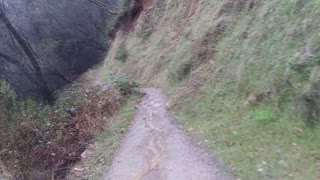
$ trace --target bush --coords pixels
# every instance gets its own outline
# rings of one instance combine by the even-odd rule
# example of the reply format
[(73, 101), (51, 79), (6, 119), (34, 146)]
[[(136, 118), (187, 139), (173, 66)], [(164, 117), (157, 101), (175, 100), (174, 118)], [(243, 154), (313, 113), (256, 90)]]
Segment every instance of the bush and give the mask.
[(151, 36), (153, 32), (154, 31), (150, 28), (146, 28), (148, 29), (144, 29), (138, 32), (137, 35), (137, 36), (143, 40), (143, 41), (147, 41)]
[(184, 62), (174, 67), (169, 71), (169, 75), (168, 76), (169, 78), (173, 83), (182, 81), (186, 79), (190, 74), (192, 70), (193, 66), (192, 66), (191, 62)]
[(33, 99), (18, 100), (15, 93), (7, 83), (0, 81), (0, 133), (1, 137), (0, 144), (0, 158), (10, 170), (14, 169), (17, 177), (26, 179), (31, 176), (34, 165), (32, 162), (33, 157), (37, 156), (37, 154), (33, 154), (33, 150), (43, 142), (45, 131), (48, 127), (46, 121), (49, 115), (46, 106), (37, 104)]
[(124, 74), (118, 74), (116, 75), (109, 75), (110, 77), (111, 83), (113, 87), (119, 90), (122, 94), (123, 95), (127, 96), (133, 93), (136, 87), (138, 87), (138, 84), (131, 80)]
[(121, 43), (116, 53), (115, 59), (124, 63), (125, 62), (126, 62), (129, 55), (129, 54), (124, 43)]

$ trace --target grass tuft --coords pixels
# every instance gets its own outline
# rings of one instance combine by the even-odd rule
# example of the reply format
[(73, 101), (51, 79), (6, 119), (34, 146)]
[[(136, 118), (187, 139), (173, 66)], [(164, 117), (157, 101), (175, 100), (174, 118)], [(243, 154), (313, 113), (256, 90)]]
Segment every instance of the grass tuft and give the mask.
[(252, 113), (253, 113), (253, 117), (257, 120), (257, 124), (261, 126), (265, 126), (271, 123), (276, 121), (276, 117), (274, 115), (272, 107), (266, 105), (262, 105), (255, 108)]

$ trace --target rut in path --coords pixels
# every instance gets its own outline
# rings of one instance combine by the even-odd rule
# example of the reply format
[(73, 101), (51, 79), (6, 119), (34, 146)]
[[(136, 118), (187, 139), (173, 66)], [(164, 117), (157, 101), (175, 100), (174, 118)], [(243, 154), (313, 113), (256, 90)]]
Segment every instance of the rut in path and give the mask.
[(138, 107), (133, 123), (128, 133), (116, 155), (111, 166), (102, 179), (107, 180), (212, 180), (216, 179), (220, 180), (229, 179), (234, 179), (230, 176), (226, 175), (223, 166), (208, 152), (192, 143), (190, 139), (186, 135), (183, 130), (176, 125), (167, 111), (165, 107), (166, 99), (161, 90), (153, 88), (141, 89), (146, 95)]

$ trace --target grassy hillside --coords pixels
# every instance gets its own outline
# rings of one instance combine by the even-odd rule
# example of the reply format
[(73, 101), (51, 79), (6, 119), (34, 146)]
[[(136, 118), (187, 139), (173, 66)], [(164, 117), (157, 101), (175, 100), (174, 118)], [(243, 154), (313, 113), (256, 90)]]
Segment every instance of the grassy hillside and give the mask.
[(105, 62), (105, 72), (125, 72), (145, 86), (160, 86), (172, 97), (167, 106), (177, 113), (180, 121), (187, 129), (205, 142), (232, 170), (234, 174), (244, 179), (320, 179), (319, 110), (319, 100), (320, 26), (320, 2), (316, 0), (265, 1), (257, 0), (188, 0), (163, 0), (145, 8), (135, 23), (135, 28), (126, 32), (119, 31)]

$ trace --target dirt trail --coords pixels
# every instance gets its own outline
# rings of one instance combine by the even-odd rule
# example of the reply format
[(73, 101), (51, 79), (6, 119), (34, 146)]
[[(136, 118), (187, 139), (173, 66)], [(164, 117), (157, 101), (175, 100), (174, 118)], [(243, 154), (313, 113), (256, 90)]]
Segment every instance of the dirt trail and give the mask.
[(221, 180), (228, 179), (233, 179), (229, 176), (227, 176), (222, 167), (215, 158), (203, 149), (192, 143), (183, 130), (173, 123), (169, 113), (165, 109), (166, 99), (161, 90), (153, 88), (149, 88), (141, 90), (147, 94), (137, 108), (137, 112), (132, 126), (127, 135), (113, 161), (113, 163), (109, 170), (102, 179), (107, 180), (210, 180), (217, 179)]

